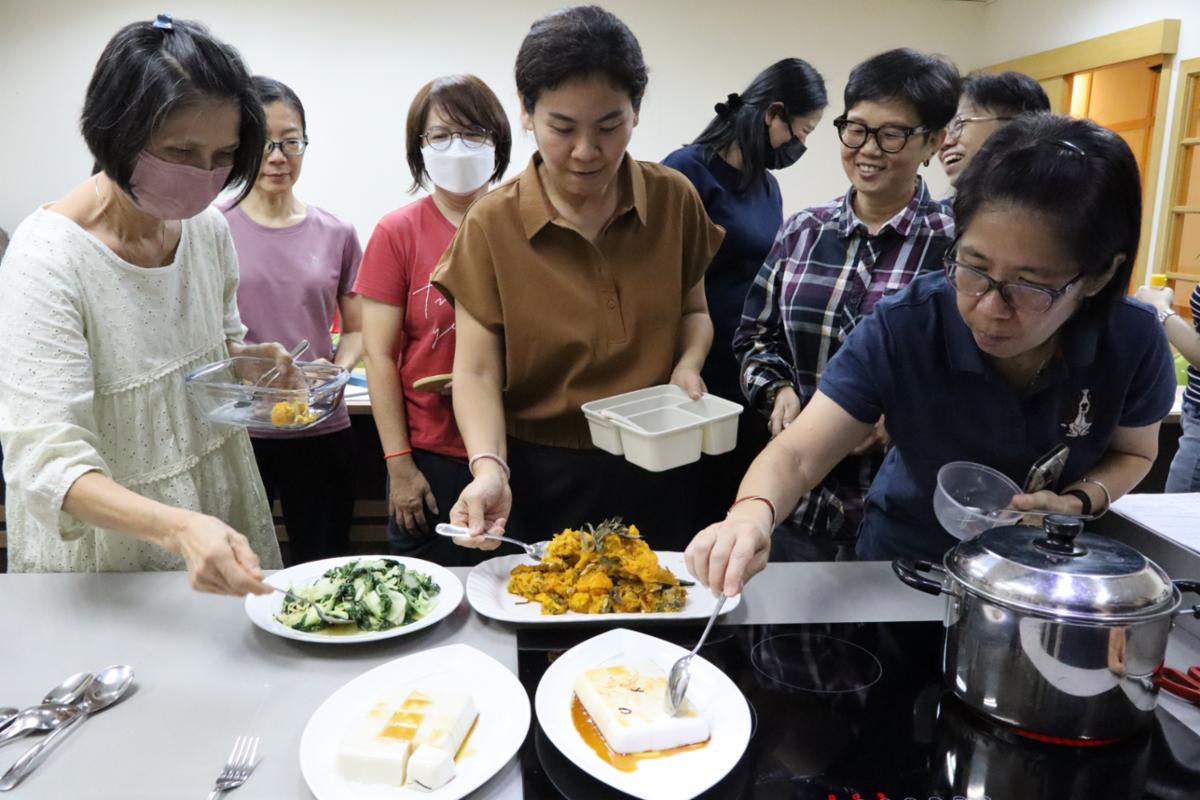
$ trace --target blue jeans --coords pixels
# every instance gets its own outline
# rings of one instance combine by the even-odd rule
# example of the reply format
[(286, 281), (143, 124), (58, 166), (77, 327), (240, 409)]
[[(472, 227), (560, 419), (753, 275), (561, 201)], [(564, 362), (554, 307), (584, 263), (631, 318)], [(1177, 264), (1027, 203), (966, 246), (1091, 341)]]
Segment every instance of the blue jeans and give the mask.
[(1182, 492), (1200, 492), (1200, 408), (1190, 404), (1185, 404), (1180, 419), (1182, 430), (1177, 452), (1171, 464), (1166, 484), (1166, 493)]

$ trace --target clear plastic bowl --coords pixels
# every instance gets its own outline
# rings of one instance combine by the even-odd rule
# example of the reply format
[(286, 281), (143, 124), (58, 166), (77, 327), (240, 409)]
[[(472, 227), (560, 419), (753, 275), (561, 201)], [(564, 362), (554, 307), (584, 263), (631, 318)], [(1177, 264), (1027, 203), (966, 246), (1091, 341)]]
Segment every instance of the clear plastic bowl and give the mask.
[(971, 462), (959, 461), (947, 463), (939, 469), (933, 503), (935, 516), (948, 533), (961, 540), (970, 539), (994, 527), (1017, 524), (1023, 516), (1020, 511), (1003, 511), (1011, 506), (1013, 496), (1021, 493), (1020, 488), (1005, 475), (989, 467)]
[(272, 359), (242, 356), (227, 359), (200, 367), (185, 376), (187, 389), (192, 399), (210, 420), (261, 431), (299, 431), (317, 425), (335, 409), (350, 375), (344, 368), (325, 363), (295, 362), (293, 370), (286, 370), (260, 385), (259, 380), (275, 365)]

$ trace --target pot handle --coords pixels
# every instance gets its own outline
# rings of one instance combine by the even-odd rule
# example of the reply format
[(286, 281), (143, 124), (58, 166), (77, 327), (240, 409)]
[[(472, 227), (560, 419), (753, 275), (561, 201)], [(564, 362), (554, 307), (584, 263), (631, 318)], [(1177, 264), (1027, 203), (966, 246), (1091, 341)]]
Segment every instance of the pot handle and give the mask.
[(911, 587), (931, 595), (939, 595), (943, 593), (943, 582), (926, 577), (923, 573), (934, 573), (944, 578), (946, 573), (943, 568), (926, 561), (922, 561), (906, 558), (895, 558), (892, 563), (893, 570), (899, 579)]
[[(1176, 588), (1182, 593), (1187, 593), (1200, 594), (1200, 581), (1192, 580), (1181, 580), (1172, 581)], [(1192, 606), (1190, 611), (1184, 611), (1179, 613), (1191, 613), (1194, 617), (1200, 618), (1200, 604)]]

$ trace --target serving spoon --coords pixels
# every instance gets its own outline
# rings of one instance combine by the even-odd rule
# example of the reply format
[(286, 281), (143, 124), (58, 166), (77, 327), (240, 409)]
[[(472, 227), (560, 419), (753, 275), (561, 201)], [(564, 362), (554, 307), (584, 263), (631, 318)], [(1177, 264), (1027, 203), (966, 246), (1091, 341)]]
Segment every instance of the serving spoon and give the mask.
[[(483, 533), (480, 537), (514, 544), (522, 548), (533, 559), (539, 561), (544, 559), (550, 541), (542, 541), (531, 544), (512, 538), (496, 534)], [(453, 538), (458, 537), (466, 537), (471, 535), (469, 529), (465, 527), (444, 523), (440, 523), (435, 526), (435, 532), (441, 535)]]
[(80, 699), (93, 681), (93, 675), (89, 672), (80, 672), (69, 677), (47, 692), (40, 705), (30, 707), (18, 712), (14, 709), (4, 709), (14, 712), (8, 719), (0, 724), (0, 746), (29, 733), (52, 731), (73, 717), (76, 713), (75, 703)]
[(723, 592), (719, 597), (706, 626), (696, 646), (687, 654), (679, 658), (673, 665), (668, 675), (667, 690), (665, 697), (666, 710), (669, 716), (673, 716), (677, 713), (683, 704), (690, 678), (689, 669), (690, 662), (704, 644), (727, 598)]
[(67, 734), (90, 715), (106, 708), (120, 700), (132, 685), (134, 676), (132, 668), (126, 665), (114, 665), (101, 670), (87, 688), (85, 696), (73, 707), (74, 715), (44, 739), (21, 756), (0, 779), (0, 791), (8, 791), (20, 783), (36, 766), (42, 762), (51, 749), (66, 738)]

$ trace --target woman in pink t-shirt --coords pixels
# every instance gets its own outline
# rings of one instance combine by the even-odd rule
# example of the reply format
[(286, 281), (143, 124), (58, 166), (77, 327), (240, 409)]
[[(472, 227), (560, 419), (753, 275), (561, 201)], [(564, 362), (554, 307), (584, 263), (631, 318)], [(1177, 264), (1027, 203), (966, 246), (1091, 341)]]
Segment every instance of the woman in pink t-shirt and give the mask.
[[(352, 370), (361, 356), (361, 301), (351, 292), (362, 251), (352, 224), (298, 198), (294, 192), (308, 142), (305, 113), (298, 96), (282, 82), (256, 75), (252, 80), (264, 107), (267, 138), (258, 177), (248, 197), (238, 205), (222, 205), (237, 250), (240, 272), (238, 304), (249, 342), (279, 341), (290, 347), (304, 338), (311, 342), (305, 359), (325, 359)], [(354, 504), (353, 436), (346, 406), (341, 403), (328, 419), (303, 432), (254, 433), (251, 441), (269, 501), (279, 498), (288, 537), (290, 563), (300, 563), (345, 553)], [(330, 334), (335, 311), (339, 313), (342, 331), (335, 354)]]
[(388, 214), (380, 221), (366, 248), (354, 290), (364, 298), (364, 346), (372, 406), (388, 470), (389, 513), (388, 538), (393, 554), (417, 555), (449, 566), (472, 563), (472, 553), (431, 532), (435, 523), (447, 520), (450, 508), (470, 479), (465, 448), (454, 420), (449, 383), (454, 351), (454, 308), (430, 285), (430, 275), (453, 238), (469, 206), (503, 175), (511, 154), (511, 130), (501, 104), (489, 87), (473, 75), (456, 75), (435, 79), (420, 89), (409, 107), (406, 130), (407, 159), (413, 180), (412, 192), (432, 182), (432, 194)]

